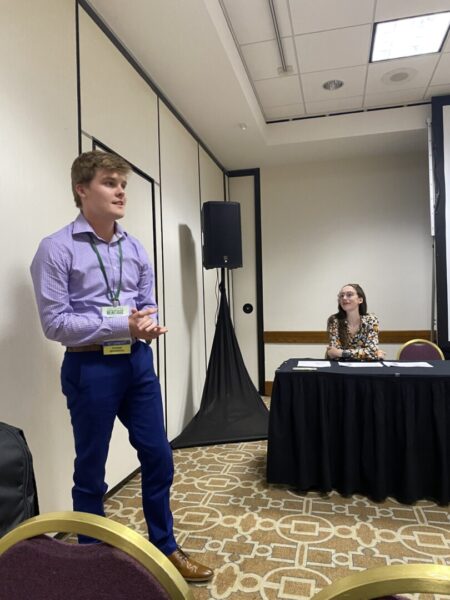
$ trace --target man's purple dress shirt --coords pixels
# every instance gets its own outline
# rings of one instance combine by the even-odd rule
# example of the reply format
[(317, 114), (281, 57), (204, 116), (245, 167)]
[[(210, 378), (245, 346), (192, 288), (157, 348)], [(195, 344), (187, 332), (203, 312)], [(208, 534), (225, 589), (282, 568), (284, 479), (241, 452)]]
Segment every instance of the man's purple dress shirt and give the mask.
[(117, 223), (114, 237), (109, 244), (97, 236), (81, 212), (76, 220), (57, 232), (43, 239), (32, 262), (31, 271), (42, 327), (47, 338), (58, 341), (65, 346), (79, 346), (91, 344), (101, 344), (106, 340), (130, 338), (127, 316), (103, 317), (101, 308), (112, 304), (107, 297), (106, 284), (100, 268), (98, 259), (90, 243), (90, 235), (94, 235), (96, 244), (103, 261), (111, 289), (116, 290), (119, 282), (119, 256), (118, 239), (122, 241), (123, 267), (120, 303), (139, 310), (149, 307), (156, 307), (154, 295), (154, 274), (146, 253), (140, 242), (125, 232)]

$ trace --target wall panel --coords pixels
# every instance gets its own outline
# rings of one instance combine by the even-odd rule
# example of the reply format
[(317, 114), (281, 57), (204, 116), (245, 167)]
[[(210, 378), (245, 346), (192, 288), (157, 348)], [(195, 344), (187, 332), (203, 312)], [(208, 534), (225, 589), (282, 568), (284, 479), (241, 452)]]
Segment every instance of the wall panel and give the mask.
[[(203, 149), (199, 147), (200, 188), (200, 192), (201, 202), (212, 201), (220, 201), (224, 200), (224, 184), (223, 173), (220, 169)], [(207, 270), (203, 269), (204, 298), (205, 320), (206, 354), (206, 360), (208, 361), (210, 355), (212, 342), (214, 336), (216, 313), (218, 305), (219, 294), (217, 282), (220, 281), (220, 271), (213, 269)]]
[(136, 72), (112, 43), (87, 14), (80, 7), (80, 60), (81, 82), (81, 113), (82, 129), (122, 155), (157, 181), (159, 181), (157, 97), (147, 84)]
[(2, 139), (0, 150), (0, 192), (4, 227), (0, 241), (0, 277), (2, 281), (2, 303), (5, 309), (0, 312), (0, 378), (2, 383), (1, 420), (23, 428), (33, 454), (41, 511), (71, 509), (70, 489), (72, 484), (73, 446), (69, 415), (60, 389), (59, 374), (63, 351), (61, 346), (44, 338), (35, 305), (29, 267), (40, 240), (74, 219), (77, 213), (70, 189), (70, 166), (77, 153), (76, 59), (75, 42), (75, 6), (73, 0), (41, 0), (37, 2), (3, 2), (0, 24), (0, 82), (0, 128)]
[[(258, 312), (257, 297), (257, 290), (255, 234), (255, 184), (253, 176), (230, 177), (229, 182), (230, 201), (240, 202), (242, 250), (243, 267), (231, 271), (231, 276), (233, 283), (233, 303), (234, 325), (236, 334), (245, 365), (255, 387), (259, 390), (258, 347), (258, 328), (257, 316)], [(245, 313), (242, 307), (246, 304), (250, 304), (254, 307), (252, 313)]]
[(173, 439), (197, 411), (200, 404), (206, 370), (205, 359), (204, 320), (202, 290), (202, 270), (198, 151), (198, 145), (167, 108), (161, 105), (160, 112), (162, 222), (164, 246), (165, 323), (169, 330), (166, 339), (166, 377), (168, 429), (169, 439)]

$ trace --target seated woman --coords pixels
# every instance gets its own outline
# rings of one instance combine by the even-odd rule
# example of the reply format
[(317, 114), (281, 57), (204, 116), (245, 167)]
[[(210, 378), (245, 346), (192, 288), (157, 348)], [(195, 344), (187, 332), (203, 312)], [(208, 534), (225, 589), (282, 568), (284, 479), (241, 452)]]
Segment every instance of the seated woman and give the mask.
[(373, 314), (367, 313), (367, 303), (365, 293), (358, 284), (347, 284), (340, 291), (338, 295), (338, 312), (330, 316), (327, 323), (327, 327), (329, 335), (329, 345), (327, 349), (327, 356), (331, 359), (366, 361), (374, 361), (384, 357), (385, 353), (378, 348), (378, 335), (379, 323), (377, 317)]

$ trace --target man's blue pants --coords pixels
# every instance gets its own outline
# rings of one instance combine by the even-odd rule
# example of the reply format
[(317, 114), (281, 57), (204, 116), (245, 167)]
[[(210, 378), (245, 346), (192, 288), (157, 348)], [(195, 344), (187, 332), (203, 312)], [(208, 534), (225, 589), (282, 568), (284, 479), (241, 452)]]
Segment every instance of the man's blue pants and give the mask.
[(177, 547), (173, 534), (173, 520), (169, 502), (173, 471), (172, 452), (165, 433), (159, 380), (154, 372), (152, 351), (148, 345), (138, 341), (132, 345), (132, 354), (105, 356), (100, 352), (66, 352), (61, 371), (62, 388), (70, 411), (75, 443), (74, 485), (72, 492), (74, 510), (104, 515), (103, 497), (107, 489), (105, 481), (105, 467), (114, 421), (117, 416), (128, 430), (130, 443), (136, 450), (141, 465), (143, 509), (148, 528), (150, 541), (166, 555), (171, 554)]

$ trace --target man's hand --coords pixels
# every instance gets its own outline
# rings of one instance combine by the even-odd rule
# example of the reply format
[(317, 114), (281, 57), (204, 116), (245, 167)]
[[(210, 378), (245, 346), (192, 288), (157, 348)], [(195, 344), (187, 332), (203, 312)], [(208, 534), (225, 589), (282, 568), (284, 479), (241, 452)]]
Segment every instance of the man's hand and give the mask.
[(164, 334), (169, 330), (166, 327), (158, 325), (158, 323), (150, 317), (153, 313), (157, 312), (157, 308), (149, 308), (139, 311), (135, 308), (131, 308), (131, 314), (128, 318), (131, 337), (146, 340), (153, 340)]

